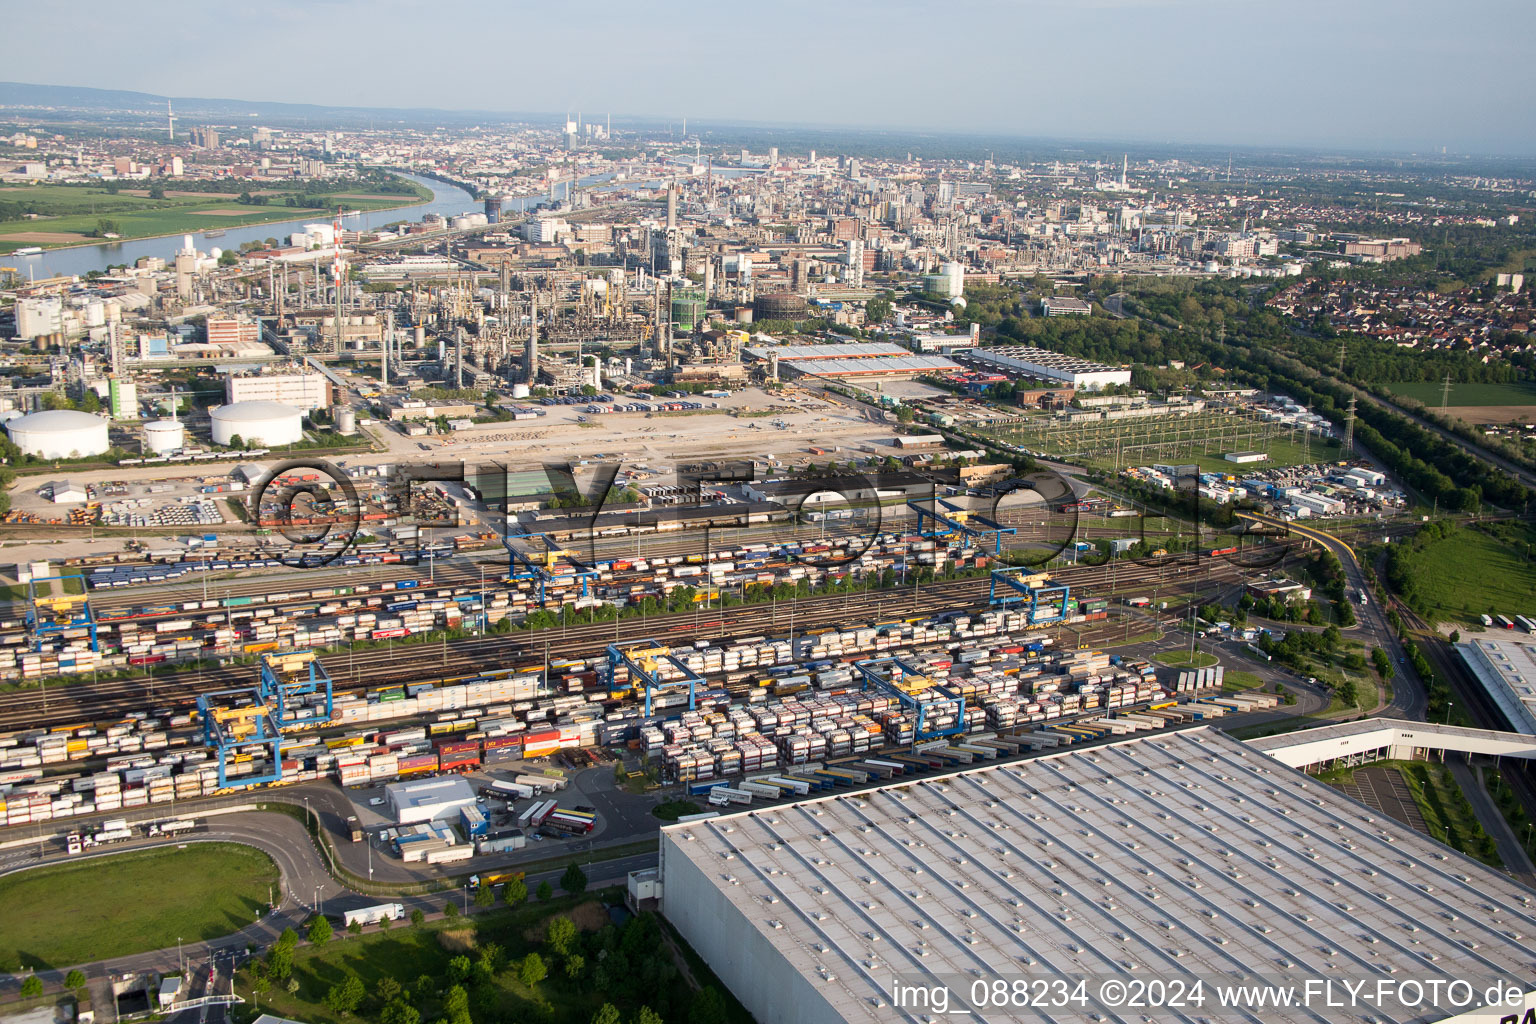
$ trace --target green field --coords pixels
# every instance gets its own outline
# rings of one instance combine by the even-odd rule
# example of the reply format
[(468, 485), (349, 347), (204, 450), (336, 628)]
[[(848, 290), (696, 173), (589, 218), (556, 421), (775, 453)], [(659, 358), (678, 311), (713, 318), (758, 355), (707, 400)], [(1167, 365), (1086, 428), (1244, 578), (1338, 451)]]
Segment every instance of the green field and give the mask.
[(1187, 651), (1171, 651), (1154, 656), (1152, 660), (1160, 664), (1172, 667), (1183, 667), (1200, 668), (1211, 667), (1218, 663), (1217, 657), (1205, 652), (1197, 651), (1192, 654)]
[[(115, 221), (115, 232), (124, 239), (163, 236), (217, 228), (222, 229), (329, 215), (335, 208), (287, 207), (282, 194), (269, 196), (267, 205), (241, 205), (236, 194), (224, 196), (175, 196), (158, 199), (108, 192), (104, 189), (53, 185), (0, 188), (0, 203), (26, 203), (37, 207), (38, 219), (0, 220), (0, 254), (33, 245), (49, 248), (99, 242), (98, 231), (101, 220)], [(418, 187), (416, 195), (376, 195), (360, 198), (338, 196), (333, 202), (348, 209), (375, 210), (411, 204), (431, 195)], [(168, 192), (175, 192), (175, 182), (167, 182)], [(58, 238), (28, 237), (55, 234)]]
[(223, 843), (193, 843), (182, 849), (127, 852), (25, 871), (0, 878), (0, 900), (4, 922), (0, 930), (0, 970), (61, 968), (132, 953), (174, 947), (179, 936), (185, 943), (224, 936), (256, 921), (280, 875), (268, 856), (249, 847)]
[(1236, 692), (1263, 688), (1264, 684), (1259, 676), (1250, 672), (1236, 670), (1223, 672), (1222, 692)]
[[(1461, 383), (1452, 385), (1448, 403), (1451, 407), (1536, 405), (1536, 383), (1521, 382), (1517, 383)], [(1416, 400), (1432, 408), (1438, 408), (1442, 402), (1443, 384), (1435, 382), (1402, 382), (1385, 385), (1393, 394)]]
[(1411, 603), (1430, 621), (1454, 621), (1480, 625), (1481, 614), (1536, 615), (1536, 567), (1529, 554), (1536, 549), (1536, 529), (1519, 524), (1499, 523), (1457, 530), (1449, 537), (1432, 542), (1406, 556), (1413, 583)]

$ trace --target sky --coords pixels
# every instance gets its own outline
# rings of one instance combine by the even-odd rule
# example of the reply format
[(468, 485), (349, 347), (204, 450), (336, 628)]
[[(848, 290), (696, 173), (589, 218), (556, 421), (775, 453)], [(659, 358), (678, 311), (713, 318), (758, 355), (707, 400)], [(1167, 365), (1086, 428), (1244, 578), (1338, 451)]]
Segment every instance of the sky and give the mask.
[(1528, 53), (1536, 32), (1536, 3), (1531, 0), (1017, 0), (700, 0), (544, 2), (513, 0), (272, 0), (242, 5), (192, 0), (34, 2), (0, 0), (0, 19), (11, 39), (53, 40), (47, 45), (7, 47), (3, 77), (20, 82), (136, 90), (169, 95), (342, 105), (583, 113), (589, 120), (630, 115), (731, 123), (757, 122), (933, 130), (1032, 137), (1433, 152), (1536, 154), (1536, 63)]

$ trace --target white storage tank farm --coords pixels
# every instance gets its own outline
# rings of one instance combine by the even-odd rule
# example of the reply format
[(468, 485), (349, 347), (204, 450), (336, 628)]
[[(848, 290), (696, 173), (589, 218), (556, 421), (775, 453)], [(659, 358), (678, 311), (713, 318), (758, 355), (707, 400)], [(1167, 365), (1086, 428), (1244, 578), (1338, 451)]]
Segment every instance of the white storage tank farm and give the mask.
[(336, 420), (338, 433), (348, 436), (357, 433), (357, 423), (356, 412), (351, 408), (343, 408), (338, 411)]
[(185, 443), (185, 426), (180, 421), (168, 419), (157, 419), (144, 424), (145, 449), (152, 454), (165, 454), (184, 447)]
[(12, 441), (26, 454), (46, 458), (66, 458), (98, 455), (106, 452), (109, 446), (107, 420), (94, 414), (71, 410), (47, 410), (16, 418), (5, 424)]
[(213, 442), (220, 445), (229, 445), (236, 434), (245, 442), (270, 447), (299, 442), (302, 435), (302, 414), (298, 409), (282, 403), (270, 401), (243, 401), (220, 406), (210, 412)]

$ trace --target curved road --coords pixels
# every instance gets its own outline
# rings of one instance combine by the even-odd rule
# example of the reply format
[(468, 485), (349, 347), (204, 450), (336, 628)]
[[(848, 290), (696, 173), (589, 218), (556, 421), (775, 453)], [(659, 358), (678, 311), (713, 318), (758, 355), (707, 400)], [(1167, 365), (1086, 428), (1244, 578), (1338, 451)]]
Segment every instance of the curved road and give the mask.
[[(1359, 625), (1353, 628), (1366, 634), (1394, 660), (1393, 699), (1377, 714), (1406, 720), (1423, 721), (1427, 708), (1427, 695), (1425, 686), (1407, 662), (1404, 648), (1385, 617), (1385, 613), (1373, 595), (1366, 606), (1355, 605)], [(1335, 555), (1343, 566), (1347, 582), (1346, 600), (1351, 592), (1371, 593), (1360, 564), (1351, 546), (1338, 538), (1319, 530), (1252, 513), (1238, 512), (1239, 517), (1288, 532), (1321, 544)]]

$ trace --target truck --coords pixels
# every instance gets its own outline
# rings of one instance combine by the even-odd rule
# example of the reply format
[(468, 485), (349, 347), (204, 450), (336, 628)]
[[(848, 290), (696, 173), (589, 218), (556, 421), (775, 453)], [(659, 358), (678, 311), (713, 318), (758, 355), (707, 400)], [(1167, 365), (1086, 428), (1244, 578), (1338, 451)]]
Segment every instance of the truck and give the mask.
[(133, 834), (126, 821), (120, 820), (104, 822), (102, 830), (91, 836), (90, 845), (102, 845), (124, 841), (133, 838)]
[(83, 839), (80, 833), (70, 833), (66, 838), (66, 850), (68, 855), (75, 855), (80, 853), (84, 847)]
[(170, 836), (190, 831), (195, 828), (195, 821), (186, 819), (180, 819), (151, 825), (148, 830), (148, 835), (152, 837), (162, 835)]
[(355, 843), (363, 840), (364, 836), (359, 819), (355, 816), (349, 816), (346, 821), (347, 826), (350, 834), (350, 840)]
[(399, 903), (388, 903), (361, 908), (354, 910), (345, 911), (343, 917), (343, 926), (348, 927), (355, 922), (363, 925), (373, 924), (383, 920), (400, 920), (404, 915), (404, 906)]

